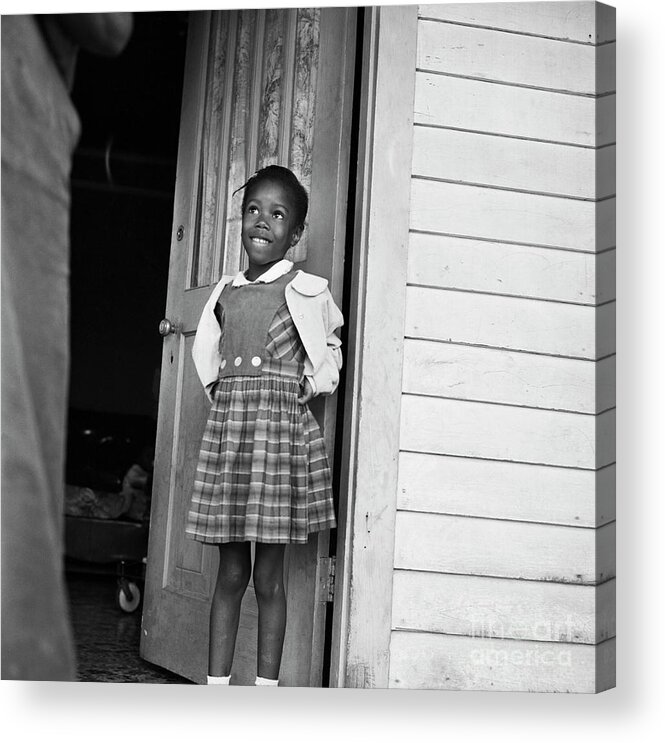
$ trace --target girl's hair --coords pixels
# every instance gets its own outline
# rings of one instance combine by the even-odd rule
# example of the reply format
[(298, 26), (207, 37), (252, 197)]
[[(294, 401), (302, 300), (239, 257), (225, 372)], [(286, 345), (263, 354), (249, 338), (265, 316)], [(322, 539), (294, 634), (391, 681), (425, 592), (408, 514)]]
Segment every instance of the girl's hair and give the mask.
[(293, 172), (287, 168), (277, 165), (269, 165), (254, 173), (243, 186), (236, 190), (234, 194), (243, 189), (244, 191), (242, 206), (242, 213), (244, 214), (247, 202), (253, 189), (260, 183), (264, 181), (271, 181), (279, 183), (291, 196), (294, 209), (294, 226), (303, 228), (308, 209), (308, 196), (307, 192)]

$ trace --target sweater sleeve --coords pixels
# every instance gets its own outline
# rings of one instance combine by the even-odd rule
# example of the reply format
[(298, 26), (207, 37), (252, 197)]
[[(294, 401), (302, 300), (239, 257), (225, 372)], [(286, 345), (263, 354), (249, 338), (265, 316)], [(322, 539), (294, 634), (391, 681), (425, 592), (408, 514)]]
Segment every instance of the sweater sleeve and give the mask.
[(323, 362), (313, 375), (309, 377), (315, 395), (329, 395), (334, 393), (339, 383), (339, 375), (343, 362), (341, 347), (342, 343), (336, 332), (344, 323), (343, 315), (335, 303), (329, 290), (326, 288), (323, 308), (327, 351)]

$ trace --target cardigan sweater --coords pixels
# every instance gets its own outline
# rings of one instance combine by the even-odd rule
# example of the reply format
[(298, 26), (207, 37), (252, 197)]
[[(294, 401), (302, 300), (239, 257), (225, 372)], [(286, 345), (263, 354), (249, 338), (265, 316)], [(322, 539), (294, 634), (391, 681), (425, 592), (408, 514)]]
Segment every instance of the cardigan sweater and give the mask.
[[(312, 386), (315, 394), (333, 394), (339, 382), (339, 371), (342, 365), (341, 341), (334, 332), (344, 323), (342, 314), (332, 298), (326, 279), (300, 270), (285, 289), (285, 297), (288, 308), (307, 354), (304, 371)], [(212, 400), (211, 390), (218, 377), (221, 360), (219, 349), (221, 329), (214, 313), (214, 308), (225, 285), (234, 280), (234, 276), (224, 276), (215, 287), (204, 307), (197, 329), (192, 351), (192, 355), (197, 372), (208, 397)]]

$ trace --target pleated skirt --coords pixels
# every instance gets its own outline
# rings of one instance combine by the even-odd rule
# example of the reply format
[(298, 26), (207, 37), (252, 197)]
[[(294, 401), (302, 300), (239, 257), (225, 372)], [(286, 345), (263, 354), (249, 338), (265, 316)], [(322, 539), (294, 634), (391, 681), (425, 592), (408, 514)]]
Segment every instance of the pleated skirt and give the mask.
[(298, 370), (303, 366), (268, 359), (260, 376), (222, 377), (215, 390), (213, 404), (204, 432), (185, 533), (193, 539), (207, 543), (250, 541), (269, 543), (306, 543), (310, 533), (336, 527), (329, 465), (320, 428), (309, 408), (296, 402), (301, 392)]

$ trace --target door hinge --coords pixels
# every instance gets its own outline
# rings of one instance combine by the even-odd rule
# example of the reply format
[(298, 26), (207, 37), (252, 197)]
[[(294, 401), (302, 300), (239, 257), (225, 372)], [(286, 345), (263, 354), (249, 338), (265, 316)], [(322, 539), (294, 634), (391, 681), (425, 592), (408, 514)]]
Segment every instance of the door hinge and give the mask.
[(336, 560), (335, 555), (331, 557), (324, 557), (319, 559), (320, 567), (320, 594), (322, 602), (332, 602), (334, 599)]

